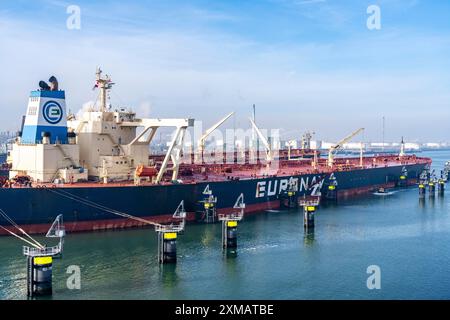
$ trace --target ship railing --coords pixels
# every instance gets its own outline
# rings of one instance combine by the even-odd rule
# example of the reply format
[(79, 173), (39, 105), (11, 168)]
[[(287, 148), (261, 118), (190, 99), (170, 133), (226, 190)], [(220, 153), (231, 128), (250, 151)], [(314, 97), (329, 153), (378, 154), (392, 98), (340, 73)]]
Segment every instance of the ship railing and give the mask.
[(320, 197), (316, 197), (316, 198), (303, 199), (299, 199), (298, 202), (299, 205), (304, 207), (307, 206), (318, 206), (320, 202)]
[(37, 248), (25, 246), (23, 246), (23, 254), (26, 256), (36, 257), (37, 256), (56, 256), (60, 254), (61, 252), (61, 247), (62, 246), (58, 245), (57, 246), (41, 248)]
[(184, 223), (180, 223), (182, 224), (173, 225), (175, 224), (165, 225), (159, 225), (161, 224), (155, 225), (155, 230), (156, 232), (171, 233), (178, 233), (183, 231), (184, 229)]
[(232, 220), (239, 221), (243, 219), (243, 212), (231, 212), (233, 213), (223, 214), (218, 214), (218, 219), (219, 221), (226, 220)]

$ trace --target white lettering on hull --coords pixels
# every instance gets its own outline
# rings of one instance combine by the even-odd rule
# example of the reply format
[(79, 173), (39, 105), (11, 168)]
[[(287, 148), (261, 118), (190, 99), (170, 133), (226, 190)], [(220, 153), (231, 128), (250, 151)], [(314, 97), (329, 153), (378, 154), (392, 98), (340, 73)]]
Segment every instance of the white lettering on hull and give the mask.
[(324, 179), (317, 180), (321, 177), (313, 176), (310, 182), (310, 177), (304, 177), (300, 178), (296, 177), (292, 177), (280, 179), (276, 179), (265, 181), (258, 181), (256, 185), (256, 198), (268, 197), (277, 195), (287, 191), (289, 186), (293, 186), (292, 187), (294, 191), (304, 192), (312, 190), (312, 194), (317, 195), (320, 191), (324, 183)]
[[(268, 190), (267, 195), (269, 196), (273, 196), (277, 194), (277, 190), (278, 180), (273, 180), (275, 181), (269, 181), (268, 188)], [(272, 187), (273, 184), (273, 189)]]

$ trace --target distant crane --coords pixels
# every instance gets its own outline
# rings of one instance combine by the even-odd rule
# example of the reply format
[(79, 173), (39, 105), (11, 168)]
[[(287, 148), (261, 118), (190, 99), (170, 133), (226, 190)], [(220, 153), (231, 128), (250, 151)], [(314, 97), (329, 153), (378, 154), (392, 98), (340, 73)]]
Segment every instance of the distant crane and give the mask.
[(354, 137), (363, 131), (364, 131), (364, 128), (360, 128), (343, 139), (336, 144), (331, 147), (328, 154), (328, 165), (329, 167), (333, 167), (334, 161), (334, 159), (336, 152), (342, 148), (344, 144), (348, 142)]

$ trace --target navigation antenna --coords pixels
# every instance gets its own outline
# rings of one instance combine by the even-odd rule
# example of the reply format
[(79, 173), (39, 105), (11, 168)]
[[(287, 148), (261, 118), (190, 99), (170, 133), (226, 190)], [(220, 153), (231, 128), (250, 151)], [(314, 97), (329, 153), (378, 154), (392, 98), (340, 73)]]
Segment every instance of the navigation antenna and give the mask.
[(100, 111), (105, 113), (107, 109), (106, 105), (107, 97), (107, 91), (111, 89), (114, 84), (109, 76), (110, 75), (104, 75), (106, 76), (102, 78), (102, 70), (98, 66), (96, 73), (96, 81), (94, 86), (93, 89), (98, 88), (100, 89)]

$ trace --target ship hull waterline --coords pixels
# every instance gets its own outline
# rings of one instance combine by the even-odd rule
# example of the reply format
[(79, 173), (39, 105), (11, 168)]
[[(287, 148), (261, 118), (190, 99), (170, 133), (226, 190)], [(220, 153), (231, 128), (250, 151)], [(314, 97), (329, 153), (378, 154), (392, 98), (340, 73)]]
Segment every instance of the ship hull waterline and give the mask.
[[(245, 213), (248, 214), (271, 209), (278, 209), (281, 204), (280, 197), (291, 179), (298, 180), (298, 196), (309, 195), (318, 187), (324, 193), (330, 182), (330, 174), (313, 174), (224, 181), (166, 185), (112, 187), (102, 186), (85, 188), (74, 186), (47, 188), (0, 188), (0, 208), (29, 234), (44, 234), (58, 214), (63, 214), (67, 232), (76, 232), (143, 227), (145, 223), (121, 217), (101, 208), (108, 208), (157, 223), (169, 222), (179, 203), (183, 200), (187, 213), (187, 221), (195, 221), (199, 203), (204, 197), (203, 192), (208, 187), (218, 199), (217, 205), (218, 213), (225, 213), (233, 211), (233, 205), (242, 192), (246, 206)], [(425, 169), (426, 163), (413, 164), (347, 171), (339, 171), (332, 173), (338, 184), (337, 191), (338, 197), (349, 197), (370, 192), (380, 187), (390, 188), (396, 186), (406, 166), (408, 173), (407, 185), (416, 184), (418, 175)], [(0, 224), (6, 227), (10, 227), (6, 221), (1, 221)], [(6, 231), (0, 230), (0, 235), (6, 235)], [(80, 202), (79, 198), (90, 202)]]

